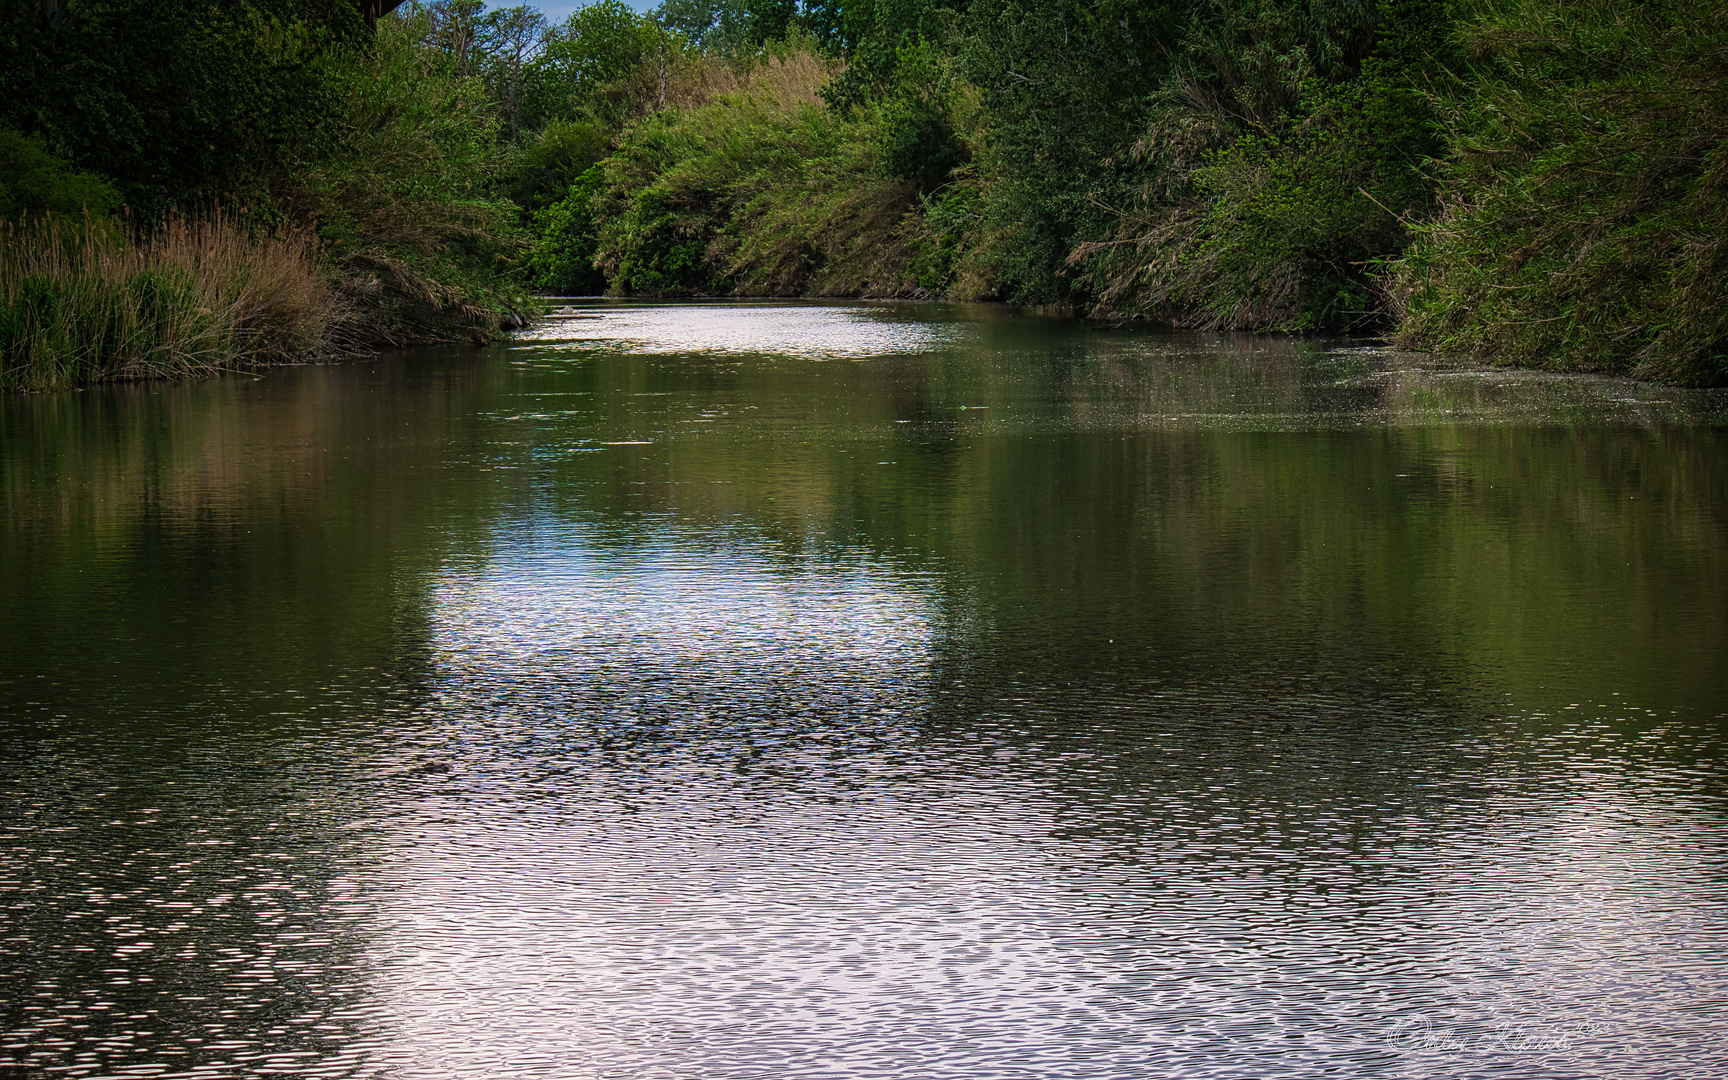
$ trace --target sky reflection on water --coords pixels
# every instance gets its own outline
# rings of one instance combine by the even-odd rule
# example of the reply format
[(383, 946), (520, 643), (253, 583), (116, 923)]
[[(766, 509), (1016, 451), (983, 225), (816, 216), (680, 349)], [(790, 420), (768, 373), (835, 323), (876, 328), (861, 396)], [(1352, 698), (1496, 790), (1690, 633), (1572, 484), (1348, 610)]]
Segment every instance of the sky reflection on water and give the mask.
[(1727, 1058), (1728, 827), (1720, 657), (1728, 647), (1728, 413), (1721, 395), (1447, 368), (1359, 345), (1136, 335), (947, 306), (604, 305), (594, 319), (498, 350), (0, 403), (0, 996), (0, 1061), (53, 1075), (645, 1078), (1493, 1077), (1715, 1077)]
[[(659, 547), (617, 558), (571, 558), (571, 544), (543, 537), (440, 589), (438, 710), (449, 735), (421, 753), (443, 767), (380, 841), (398, 860), (380, 882), (382, 939), (371, 968), (388, 1057), (409, 1075), (886, 1076), (1312, 1075), (1326, 1068), (1386, 1075), (1707, 1075), (1722, 1043), (1700, 1008), (1718, 989), (1719, 958), (1687, 946), (1718, 936), (1724, 823), (1686, 768), (1646, 772), (1571, 752), (1576, 733), (1529, 744), (1515, 721), (1498, 721), (1438, 762), (1410, 755), (1429, 738), (1395, 710), (1309, 703), (1316, 734), (1283, 743), (1283, 764), (1252, 753), (1273, 741), (1219, 746), (1208, 717), (1263, 709), (1230, 686), (1176, 688), (1101, 718), (1067, 692), (961, 694), (945, 706), (929, 701), (936, 597), (869, 571), (788, 570), (748, 550)], [(1056, 713), (1109, 734), (1057, 750), (1024, 720)], [(969, 728), (937, 734), (907, 722), (943, 707), (965, 711)], [(1199, 759), (1175, 769), (1134, 759), (1154, 739), (1159, 753)], [(1656, 1064), (1650, 1019), (1667, 1024)], [(1366, 720), (1382, 729), (1368, 742), (1349, 731)], [(1253, 763), (1272, 783), (1239, 783)]]
[[(963, 340), (960, 325), (918, 319), (915, 308), (892, 304), (870, 306), (788, 305), (783, 302), (748, 302), (723, 305), (682, 303), (620, 304), (588, 300), (569, 305), (554, 305), (554, 316), (519, 338), (519, 348), (537, 355), (555, 354), (561, 346), (594, 347), (648, 354), (718, 355), (733, 354), (771, 354), (821, 360), (859, 360), (895, 354), (925, 353)], [(577, 318), (555, 314), (566, 309), (577, 313)]]

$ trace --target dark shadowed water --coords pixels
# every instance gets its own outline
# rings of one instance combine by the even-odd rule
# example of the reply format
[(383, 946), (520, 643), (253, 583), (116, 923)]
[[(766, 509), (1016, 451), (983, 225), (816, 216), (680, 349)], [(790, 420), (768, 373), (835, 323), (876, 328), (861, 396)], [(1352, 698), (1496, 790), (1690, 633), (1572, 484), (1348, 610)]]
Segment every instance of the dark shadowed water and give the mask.
[(1157, 336), (952, 306), (592, 305), (511, 346), (0, 402), (0, 1076), (273, 1076), (447, 1078), (1713, 1077), (1728, 1056), (1728, 397), (1613, 381), (1463, 370), (1360, 344)]

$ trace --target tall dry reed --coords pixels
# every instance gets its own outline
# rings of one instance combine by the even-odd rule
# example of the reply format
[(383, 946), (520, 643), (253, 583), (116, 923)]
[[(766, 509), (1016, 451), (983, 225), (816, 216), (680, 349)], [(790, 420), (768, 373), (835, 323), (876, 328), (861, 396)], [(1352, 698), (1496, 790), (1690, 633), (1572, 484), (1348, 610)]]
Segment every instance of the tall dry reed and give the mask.
[(105, 380), (190, 376), (306, 358), (327, 351), (342, 314), (319, 271), (315, 244), (305, 235), (258, 239), (221, 215), (202, 221), (171, 219), (150, 234), (130, 238), (109, 222), (44, 219), (9, 224), (0, 233), (0, 388), (25, 391), (64, 388)]

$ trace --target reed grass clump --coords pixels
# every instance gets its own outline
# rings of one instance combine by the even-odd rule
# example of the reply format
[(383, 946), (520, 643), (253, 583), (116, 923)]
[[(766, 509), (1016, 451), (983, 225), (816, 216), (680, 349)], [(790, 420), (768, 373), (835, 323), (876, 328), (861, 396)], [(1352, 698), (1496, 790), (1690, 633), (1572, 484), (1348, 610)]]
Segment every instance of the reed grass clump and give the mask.
[(1512, 366), (1608, 372), (1674, 383), (1728, 385), (1728, 40), (1722, 0), (1656, 0), (1633, 6), (1598, 0), (1472, 0), (1460, 33), (1475, 66), (1471, 80), (1443, 101), (1450, 150), (1441, 168), (1441, 211), (1415, 228), (1415, 242), (1393, 277), (1391, 295), (1401, 310), (1400, 343)]
[(314, 244), (302, 235), (256, 239), (232, 221), (221, 216), (205, 221), (170, 219), (150, 233), (132, 238), (110, 221), (42, 218), (7, 224), (0, 233), (0, 389), (50, 390), (110, 380), (197, 376), (224, 370), (304, 359), (330, 350), (340, 327), (339, 307), (319, 272)]

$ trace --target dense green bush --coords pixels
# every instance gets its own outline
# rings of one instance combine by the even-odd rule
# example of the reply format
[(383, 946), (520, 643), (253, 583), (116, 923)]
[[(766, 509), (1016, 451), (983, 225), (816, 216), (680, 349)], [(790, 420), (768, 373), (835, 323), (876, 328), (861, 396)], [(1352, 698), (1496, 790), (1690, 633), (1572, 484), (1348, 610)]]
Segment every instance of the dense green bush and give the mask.
[(513, 274), (522, 247), (514, 205), (496, 196), (493, 186), (507, 159), (498, 139), (497, 117), (477, 75), (464, 75), (459, 59), (425, 44), (429, 34), (423, 13), (381, 20), (374, 49), (348, 55), (332, 67), (332, 82), (342, 95), (339, 148), (296, 174), (287, 203), (296, 218), (315, 226), (330, 266), (354, 312), (353, 331), (363, 343), (394, 344), (431, 340), (455, 340), (494, 333), (510, 310), (523, 304)]
[(977, 115), (975, 94), (955, 76), (950, 59), (933, 43), (922, 41), (899, 50), (896, 67), (875, 107), (878, 116), (877, 153), (880, 170), (888, 177), (914, 182), (922, 194), (931, 194), (948, 184), (954, 172), (972, 160), (973, 148), (967, 136), (974, 134)]
[(967, 0), (841, 0), (830, 4), (806, 4), (801, 19), (804, 29), (830, 53), (844, 55), (846, 64), (822, 93), (825, 102), (843, 109), (867, 107), (891, 86), (906, 50), (933, 45), (949, 51)]
[(49, 152), (40, 138), (28, 137), (0, 127), (0, 219), (54, 215), (64, 217), (107, 216), (121, 208), (120, 195), (103, 177), (73, 169), (64, 160)]
[[(24, 359), (12, 358), (13, 380), (44, 387), (93, 377), (193, 371), (311, 355), (337, 347), (488, 336), (521, 301), (515, 283), (515, 208), (493, 192), (506, 151), (498, 144), (498, 114), (466, 52), (459, 20), (479, 5), (458, 1), (383, 20), (374, 36), (351, 0), (106, 0), (100, 3), (12, 6), (0, 42), (1, 109), (26, 136), (0, 129), (0, 212), (111, 213), (126, 201), (136, 258), (156, 261), (121, 283), (122, 252), (89, 248), (54, 272), (54, 318), (43, 322), (42, 273), (17, 278), (7, 322)], [(318, 326), (263, 346), (256, 336), (176, 316), (190, 301), (166, 287), (184, 265), (210, 263), (196, 243), (182, 242), (165, 256), (157, 232), (190, 212), (219, 218), (230, 263), (241, 265), (233, 244), (293, 244), (311, 275), (282, 294), (310, 312), (284, 322), (269, 315), (244, 315), (261, 326)], [(210, 283), (200, 279), (197, 308), (221, 314)], [(48, 148), (60, 151), (88, 173), (59, 164)], [(106, 329), (132, 325), (118, 346)]]
[(699, 107), (657, 114), (628, 132), (605, 165), (606, 187), (592, 196), (592, 214), (599, 223), (596, 263), (616, 292), (645, 294), (898, 295), (913, 291), (905, 218), (918, 206), (914, 184), (881, 176), (875, 120), (828, 109), (816, 95), (834, 70), (805, 40), (762, 58), (741, 74), (739, 88)]
[(613, 129), (636, 114), (641, 103), (641, 94), (624, 91), (619, 85), (636, 76), (647, 76), (656, 83), (665, 63), (676, 64), (683, 43), (630, 9), (622, 0), (596, 0), (572, 13), (548, 39), (544, 50), (526, 74), (525, 99), (533, 103), (525, 114), (537, 127), (561, 119), (588, 119)]
[(531, 287), (559, 295), (594, 295), (605, 291), (608, 279), (594, 266), (599, 250), (599, 227), (594, 215), (593, 198), (608, 185), (603, 167), (594, 164), (566, 188), (564, 198), (536, 212), (533, 224), (534, 241), (528, 259)]
[(530, 144), (522, 148), (500, 176), (499, 188), (529, 217), (562, 199), (572, 185), (610, 152), (611, 134), (592, 120), (552, 120)]
[(104, 0), (63, 5), (13, 2), (0, 17), (0, 122), (41, 138), (80, 168), (98, 172), (118, 189), (136, 220), (156, 220), (172, 209), (199, 210), (221, 201), (237, 206), (265, 198), (275, 180), (329, 147), (342, 103), (325, 61), (335, 52), (361, 47), (366, 30), (354, 0)]
[(1085, 303), (1089, 292), (1075, 289), (1068, 259), (1076, 244), (1103, 234), (1117, 218), (1113, 208), (1125, 205), (1140, 170), (1125, 152), (1144, 125), (1150, 98), (1163, 83), (1180, 28), (1179, 5), (1158, 0), (1110, 0), (1081, 4), (1066, 0), (974, 0), (958, 27), (957, 72), (977, 87), (985, 116), (987, 149), (977, 178), (980, 194), (979, 238), (1003, 298), (1028, 303)]
[(1406, 317), (1399, 338), (1409, 346), (1459, 352), (1497, 363), (1622, 373), (1698, 384), (1728, 384), (1728, 23), (1721, 0), (1654, 0), (1633, 6), (1600, 0), (1475, 0), (1462, 35), (1473, 60), (1472, 78), (1455, 82), (1440, 98), (1448, 125), (1448, 147), (1441, 170), (1441, 211), (1417, 226), (1417, 240), (1395, 279)]
[(1388, 320), (1375, 269), (1407, 244), (1406, 221), (1432, 206), (1431, 184), (1422, 171), (1426, 157), (1439, 149), (1438, 125), (1419, 87), (1450, 64), (1447, 17), (1439, 0), (1384, 0), (1377, 4), (1317, 8), (1284, 0), (1203, 3), (1132, 155), (1145, 169), (1135, 197), (1104, 236), (1079, 245), (1070, 260), (1082, 267), (1100, 314), (1148, 313), (1175, 325), (1213, 329), (1332, 331), (1382, 326)]

